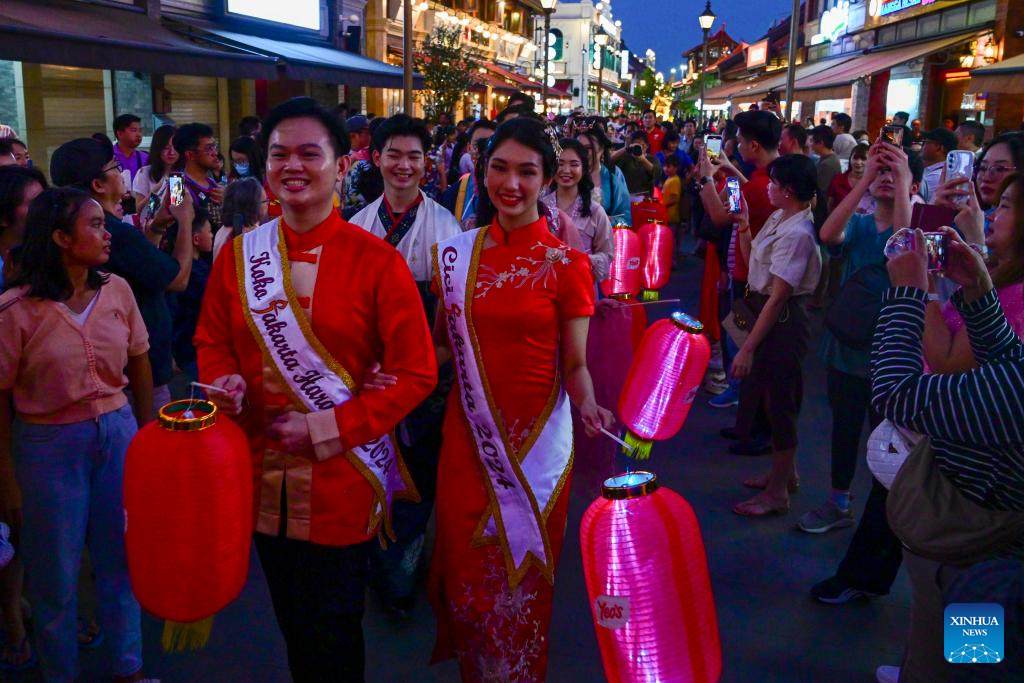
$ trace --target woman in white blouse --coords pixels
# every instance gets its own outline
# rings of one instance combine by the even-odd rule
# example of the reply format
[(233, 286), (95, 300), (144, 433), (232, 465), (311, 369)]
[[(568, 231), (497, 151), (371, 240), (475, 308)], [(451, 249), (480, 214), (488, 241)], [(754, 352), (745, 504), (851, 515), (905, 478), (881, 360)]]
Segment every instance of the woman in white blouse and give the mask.
[(162, 194), (167, 178), (179, 157), (172, 143), (176, 128), (172, 125), (163, 125), (154, 131), (149, 153), (149, 164), (142, 167), (136, 175), (132, 184), (132, 191), (140, 211), (152, 194)]
[(768, 201), (777, 208), (751, 242), (745, 202), (736, 220), (741, 252), (749, 255), (748, 291), (743, 299), (756, 318), (732, 363), (733, 374), (741, 380), (741, 401), (764, 402), (772, 433), (773, 459), (769, 474), (743, 482), (747, 487), (765, 489), (761, 493), (735, 506), (733, 512), (747, 516), (761, 516), (789, 512), (789, 488), (796, 483), (795, 453), (797, 445), (796, 427), (803, 395), (802, 361), (807, 349), (811, 331), (805, 303), (815, 290), (821, 272), (821, 260), (815, 235), (810, 204), (815, 195), (817, 174), (813, 162), (804, 155), (786, 155), (769, 164)]
[(553, 211), (561, 210), (572, 220), (582, 240), (583, 251), (589, 255), (595, 281), (600, 282), (607, 278), (613, 253), (613, 245), (610, 221), (601, 204), (593, 200), (594, 183), (590, 175), (584, 171), (590, 168), (589, 154), (585, 147), (574, 139), (568, 138), (560, 141), (561, 150), (557, 171), (551, 189), (541, 200)]

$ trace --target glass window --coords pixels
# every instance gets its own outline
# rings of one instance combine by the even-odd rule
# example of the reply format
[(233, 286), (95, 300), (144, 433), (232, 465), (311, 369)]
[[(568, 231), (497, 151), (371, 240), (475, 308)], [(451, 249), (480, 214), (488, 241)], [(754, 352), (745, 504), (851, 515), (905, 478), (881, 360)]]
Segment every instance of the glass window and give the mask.
[(922, 17), (918, 22), (918, 35), (922, 37), (938, 34), (941, 29), (941, 14), (935, 13)]
[(942, 28), (943, 32), (963, 28), (967, 26), (968, 6), (959, 6), (943, 13), (942, 18)]
[(878, 30), (878, 44), (884, 44), (896, 42), (897, 38), (897, 26), (888, 26)]
[(974, 25), (996, 20), (996, 0), (988, 0), (986, 1), (973, 4), (969, 7), (969, 24)]
[(914, 39), (917, 35), (917, 21), (908, 21), (910, 22), (905, 22), (898, 25), (898, 40), (902, 41)]

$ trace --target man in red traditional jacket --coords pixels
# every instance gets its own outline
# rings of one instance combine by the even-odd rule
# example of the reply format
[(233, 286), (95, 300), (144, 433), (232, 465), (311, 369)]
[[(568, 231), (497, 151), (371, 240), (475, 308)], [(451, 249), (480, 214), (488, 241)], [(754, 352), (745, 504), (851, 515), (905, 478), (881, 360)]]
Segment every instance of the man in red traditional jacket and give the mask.
[[(281, 204), (282, 218), (234, 239), (213, 266), (195, 339), (202, 380), (222, 389), (210, 398), (240, 422), (249, 437), (255, 472), (255, 542), (287, 648), (291, 673), (296, 681), (363, 681), (364, 661), (362, 621), (368, 551), (378, 535), (390, 533), (390, 501), (417, 497), (390, 433), (401, 419), (428, 396), (437, 379), (436, 359), (418, 291), (404, 259), (387, 243), (342, 219), (333, 205), (334, 183), (348, 168), (349, 139), (344, 124), (309, 98), (295, 98), (275, 108), (263, 123), (262, 136), (268, 152), (267, 183)], [(382, 390), (362, 392), (359, 383), (379, 363), (398, 381)]]

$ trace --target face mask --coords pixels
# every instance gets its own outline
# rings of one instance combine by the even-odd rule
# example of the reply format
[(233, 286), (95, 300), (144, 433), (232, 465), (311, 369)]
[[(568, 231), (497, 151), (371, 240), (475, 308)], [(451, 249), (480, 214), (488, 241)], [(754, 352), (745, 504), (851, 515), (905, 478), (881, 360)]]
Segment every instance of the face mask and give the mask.
[(250, 167), (249, 163), (235, 163), (234, 167), (237, 174), (242, 177), (246, 177), (249, 175)]

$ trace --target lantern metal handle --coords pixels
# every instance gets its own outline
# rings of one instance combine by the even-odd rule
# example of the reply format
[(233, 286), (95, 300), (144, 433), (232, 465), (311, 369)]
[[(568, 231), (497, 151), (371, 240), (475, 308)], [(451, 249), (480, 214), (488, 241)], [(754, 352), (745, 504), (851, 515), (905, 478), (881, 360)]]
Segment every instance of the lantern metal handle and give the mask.
[(700, 321), (681, 311), (676, 311), (671, 315), (671, 319), (674, 324), (685, 331), (692, 334), (699, 334), (703, 332), (704, 326)]
[(602, 493), (605, 498), (613, 500), (622, 500), (642, 497), (650, 494), (657, 490), (659, 486), (656, 475), (647, 471), (638, 470), (617, 475), (605, 480), (602, 487)]
[(170, 431), (200, 431), (214, 426), (217, 420), (218, 408), (213, 402), (201, 399), (183, 399), (181, 400), (173, 401), (161, 407), (158, 413), (158, 421), (161, 427)]

